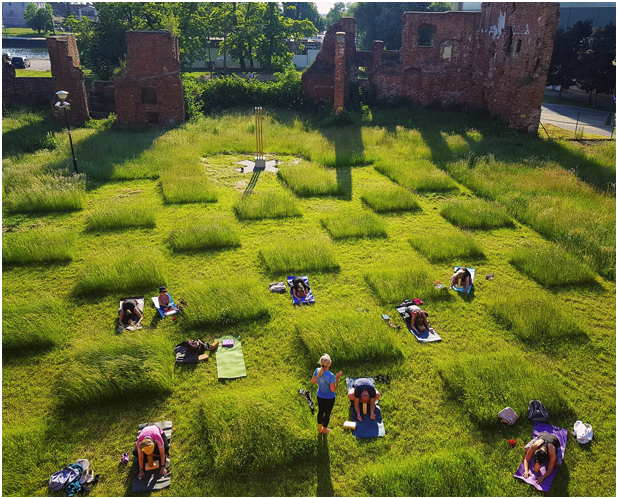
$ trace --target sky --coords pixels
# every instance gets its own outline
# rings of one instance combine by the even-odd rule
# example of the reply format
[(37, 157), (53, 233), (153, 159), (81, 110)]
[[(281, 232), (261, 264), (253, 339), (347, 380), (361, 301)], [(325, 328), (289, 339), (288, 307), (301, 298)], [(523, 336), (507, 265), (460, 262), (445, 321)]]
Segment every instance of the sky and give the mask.
[(316, 5), (319, 13), (323, 15), (325, 15), (331, 10), (334, 5), (334, 2), (314, 2)]

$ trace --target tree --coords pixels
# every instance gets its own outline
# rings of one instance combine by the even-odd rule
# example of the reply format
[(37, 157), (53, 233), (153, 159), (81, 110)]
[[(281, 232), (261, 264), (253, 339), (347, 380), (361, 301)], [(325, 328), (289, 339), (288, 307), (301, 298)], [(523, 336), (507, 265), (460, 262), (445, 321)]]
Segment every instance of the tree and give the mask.
[(24, 19), (26, 26), (40, 33), (43, 32), (53, 31), (54, 27), (53, 22), (53, 9), (50, 4), (45, 4), (45, 6), (38, 9), (34, 3), (29, 3), (24, 12)]
[(263, 30), (261, 35), (257, 38), (256, 45), (256, 56), (262, 67), (270, 73), (274, 70), (281, 70), (292, 62), (294, 56), (289, 50), (287, 42), (290, 38), (294, 38), (299, 39), (303, 37), (312, 36), (318, 32), (314, 25), (307, 19), (300, 21), (294, 20), (284, 16), (278, 3), (274, 2), (269, 2), (265, 4), (265, 9), (263, 17)]
[(579, 21), (574, 25), (566, 30), (562, 29), (558, 29), (556, 33), (555, 38), (552, 58), (547, 77), (547, 85), (560, 86), (559, 98), (564, 90), (576, 84), (576, 75), (580, 65), (579, 58), (580, 53), (584, 50), (587, 44), (587, 40), (592, 32), (592, 20)]
[(254, 58), (256, 57), (255, 42), (262, 32), (262, 23), (265, 10), (265, 4), (254, 2), (240, 3), (235, 12), (236, 19), (234, 31), (230, 33), (227, 39), (227, 43), (230, 55), (234, 59), (238, 60), (242, 69), (246, 68), (246, 62), (250, 60), (250, 65), (254, 67)]
[[(325, 17), (324, 22), (323, 29), (326, 30), (333, 24), (339, 21), (341, 16), (345, 15), (346, 9), (346, 4), (342, 2), (336, 2), (330, 10)], [(352, 4), (347, 4), (348, 6)]]
[(432, 3), (422, 2), (391, 2), (386, 3), (368, 2), (358, 2), (350, 6), (349, 13), (356, 18), (356, 33), (361, 39), (359, 44), (361, 49), (369, 50), (374, 40), (382, 40), (388, 50), (397, 50), (401, 48), (402, 30), (402, 17), (404, 12), (409, 11), (434, 12), (442, 12), (451, 10), (450, 4), (445, 2), (436, 2)]
[(596, 104), (597, 102), (597, 93), (612, 93), (615, 88), (615, 70), (612, 62), (615, 58), (616, 34), (615, 27), (612, 23), (608, 23), (604, 28), (594, 27), (591, 34), (587, 39), (586, 45), (583, 50), (579, 53), (578, 63), (579, 69), (576, 75), (577, 85), (583, 90), (589, 93), (589, 104), (591, 104), (592, 94), (594, 90), (596, 93)]
[(324, 21), (320, 15), (315, 4), (312, 2), (283, 2), (283, 15), (291, 19), (300, 21), (306, 19), (312, 22), (316, 29), (320, 31), (324, 30)]

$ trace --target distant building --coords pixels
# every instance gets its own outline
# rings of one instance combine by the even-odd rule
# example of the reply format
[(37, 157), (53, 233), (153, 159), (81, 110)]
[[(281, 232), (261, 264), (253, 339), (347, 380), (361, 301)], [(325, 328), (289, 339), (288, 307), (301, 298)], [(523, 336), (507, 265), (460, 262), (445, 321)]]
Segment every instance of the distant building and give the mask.
[(23, 17), (26, 8), (30, 3), (34, 3), (37, 8), (44, 8), (45, 2), (2, 2), (2, 15), (4, 26), (7, 28), (19, 27), (17, 28), (25, 28), (27, 27)]
[[(560, 2), (560, 20), (558, 25), (558, 29), (566, 29), (573, 26), (576, 22), (580, 21), (591, 20), (594, 27), (603, 27), (610, 22), (617, 25), (616, 18), (617, 10), (615, 2)], [(452, 10), (459, 11), (472, 12), (481, 10), (481, 2), (451, 2)]]
[(66, 17), (70, 14), (75, 16), (79, 21), (84, 16), (89, 18), (90, 20), (97, 21), (98, 19), (97, 11), (93, 3), (70, 3), (67, 10), (67, 2), (48, 2), (52, 7), (55, 17)]

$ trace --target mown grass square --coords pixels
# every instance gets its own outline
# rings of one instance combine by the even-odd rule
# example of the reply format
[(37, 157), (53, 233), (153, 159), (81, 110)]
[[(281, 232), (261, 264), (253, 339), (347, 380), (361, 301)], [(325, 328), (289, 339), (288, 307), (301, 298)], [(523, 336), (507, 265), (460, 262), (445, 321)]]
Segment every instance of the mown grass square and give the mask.
[(406, 189), (395, 185), (376, 188), (368, 191), (362, 194), (361, 199), (375, 211), (380, 213), (391, 212), (403, 212), (421, 210), (420, 206), (415, 196)]
[(495, 202), (478, 199), (467, 199), (461, 200), (455, 199), (445, 204), (440, 211), (441, 215), (453, 224), (464, 229), (491, 229), (505, 227), (513, 227), (514, 223), (510, 216), (509, 216), (505, 207)]

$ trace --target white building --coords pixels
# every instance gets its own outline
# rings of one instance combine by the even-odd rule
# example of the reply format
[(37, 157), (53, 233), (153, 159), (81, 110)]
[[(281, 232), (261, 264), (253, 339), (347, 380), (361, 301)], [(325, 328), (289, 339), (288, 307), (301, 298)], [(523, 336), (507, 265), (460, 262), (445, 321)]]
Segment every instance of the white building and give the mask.
[(33, 3), (38, 8), (45, 8), (45, 2), (3, 2), (2, 5), (2, 15), (4, 26), (8, 28), (18, 27), (23, 28), (27, 27), (23, 18), (26, 7), (31, 3)]

